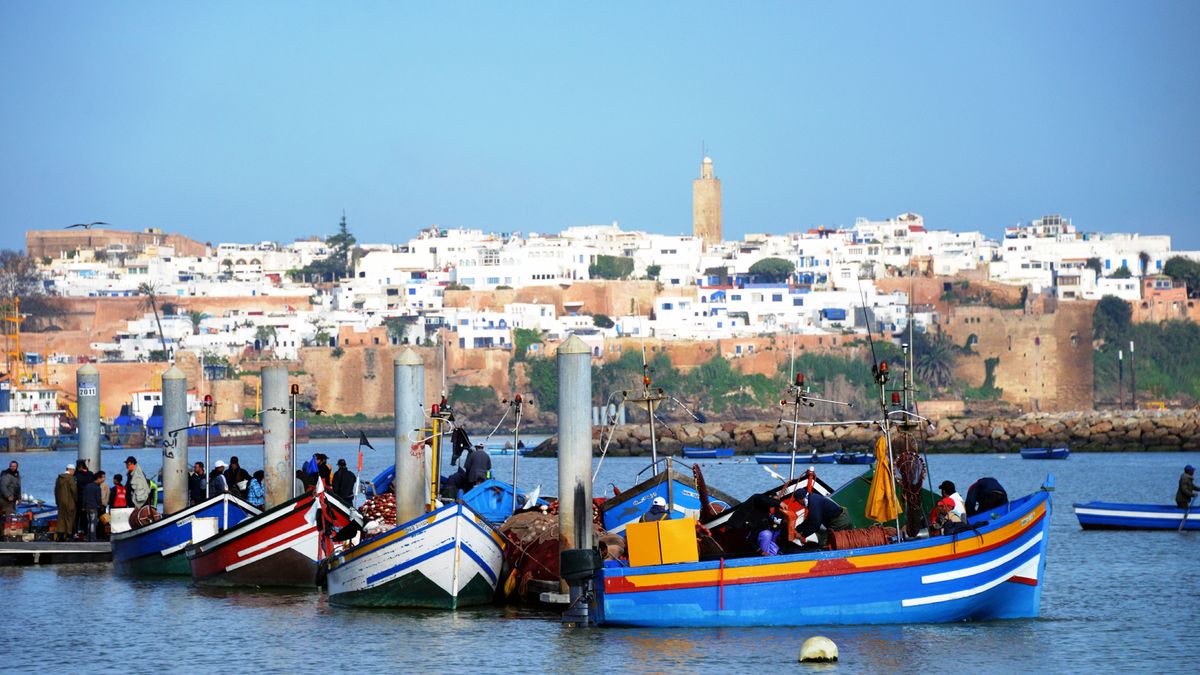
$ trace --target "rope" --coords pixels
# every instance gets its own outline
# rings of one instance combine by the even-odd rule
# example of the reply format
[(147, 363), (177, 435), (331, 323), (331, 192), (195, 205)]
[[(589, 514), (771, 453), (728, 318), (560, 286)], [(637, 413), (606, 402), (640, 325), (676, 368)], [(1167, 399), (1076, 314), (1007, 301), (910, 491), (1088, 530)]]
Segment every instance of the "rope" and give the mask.
[(492, 430), (487, 436), (484, 440), (485, 445), (494, 435), (496, 433), (507, 417), (511, 409), (512, 408), (507, 406), (504, 413), (499, 421)]

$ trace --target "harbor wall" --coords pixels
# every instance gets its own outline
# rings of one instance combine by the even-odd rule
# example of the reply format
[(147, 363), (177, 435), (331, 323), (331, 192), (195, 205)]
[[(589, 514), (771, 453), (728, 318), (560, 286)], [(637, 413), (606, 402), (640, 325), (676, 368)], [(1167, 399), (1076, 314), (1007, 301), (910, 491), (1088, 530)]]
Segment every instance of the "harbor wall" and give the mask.
[[(1153, 452), (1200, 451), (1200, 411), (1193, 409), (1180, 410), (1032, 413), (1016, 417), (987, 417), (948, 419), (939, 422), (928, 436), (928, 452), (1007, 453), (1026, 447), (1068, 446), (1075, 452), (1149, 451)], [(680, 455), (683, 447), (734, 447), (737, 454), (791, 451), (791, 430), (789, 426), (749, 422), (740, 422), (678, 424), (660, 428), (659, 454)], [(859, 425), (840, 425), (824, 427), (802, 427), (799, 432), (798, 448), (800, 453), (838, 451), (870, 451), (879, 430)], [(650, 454), (648, 425), (622, 425), (615, 430), (608, 454), (618, 456)], [(552, 455), (556, 449), (553, 436), (537, 449), (537, 455)], [(604, 442), (598, 427), (593, 434), (593, 450), (598, 454)]]

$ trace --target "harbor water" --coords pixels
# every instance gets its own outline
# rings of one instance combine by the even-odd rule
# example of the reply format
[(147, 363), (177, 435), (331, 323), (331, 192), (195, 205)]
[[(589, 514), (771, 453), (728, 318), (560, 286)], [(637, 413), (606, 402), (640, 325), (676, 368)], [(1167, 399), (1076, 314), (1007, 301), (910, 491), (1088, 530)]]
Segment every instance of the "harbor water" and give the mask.
[[(0, 569), (0, 602), (6, 617), (4, 672), (79, 672), (115, 668), (123, 672), (306, 672), (356, 670), (414, 672), (724, 672), (809, 670), (796, 662), (804, 638), (823, 634), (839, 644), (841, 661), (821, 671), (881, 673), (902, 672), (1001, 673), (1024, 672), (1196, 672), (1200, 654), (1191, 626), (1200, 616), (1200, 532), (1082, 532), (1073, 516), (1071, 502), (1095, 500), (1170, 503), (1184, 463), (1200, 464), (1195, 454), (1074, 454), (1066, 461), (1028, 461), (1016, 455), (930, 455), (933, 484), (949, 478), (963, 491), (978, 476), (996, 476), (1014, 497), (1035, 491), (1051, 471), (1056, 479), (1041, 619), (944, 625), (858, 626), (713, 629), (572, 629), (559, 625), (556, 614), (524, 608), (487, 607), (455, 612), (349, 609), (330, 606), (322, 592), (199, 589), (185, 579), (132, 580), (114, 577), (110, 565), (72, 565)], [(700, 461), (709, 484), (740, 497), (779, 482), (761, 467), (745, 460)], [(50, 499), (55, 477), (74, 453), (0, 454), (2, 465), (20, 461), (24, 492)], [(597, 497), (630, 487), (648, 458), (608, 458), (594, 484)], [(556, 493), (557, 469), (554, 459), (519, 458), (522, 489), (541, 485), (542, 495)], [(112, 474), (131, 453), (151, 474), (160, 467), (159, 450), (103, 451), (103, 468)], [(315, 441), (300, 447), (302, 457), (317, 451), (356, 464), (353, 442)], [(390, 440), (372, 439), (375, 450), (365, 450), (364, 479), (376, 475), (393, 457)], [(212, 461), (238, 455), (249, 470), (261, 469), (261, 447), (213, 448)], [(836, 487), (868, 467), (823, 465), (815, 468), (826, 482)], [(510, 480), (513, 457), (493, 457), (493, 475)], [(203, 448), (191, 447), (191, 461), (203, 460)]]

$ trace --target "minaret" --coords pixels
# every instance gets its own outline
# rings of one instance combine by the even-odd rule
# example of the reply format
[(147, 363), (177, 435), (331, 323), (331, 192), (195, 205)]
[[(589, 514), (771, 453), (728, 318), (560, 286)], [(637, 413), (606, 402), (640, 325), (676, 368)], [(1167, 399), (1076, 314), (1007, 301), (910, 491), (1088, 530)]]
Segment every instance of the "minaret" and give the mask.
[(712, 159), (707, 156), (703, 158), (700, 177), (693, 182), (693, 234), (702, 240), (704, 248), (722, 241), (721, 202), (721, 187), (720, 180), (715, 178)]

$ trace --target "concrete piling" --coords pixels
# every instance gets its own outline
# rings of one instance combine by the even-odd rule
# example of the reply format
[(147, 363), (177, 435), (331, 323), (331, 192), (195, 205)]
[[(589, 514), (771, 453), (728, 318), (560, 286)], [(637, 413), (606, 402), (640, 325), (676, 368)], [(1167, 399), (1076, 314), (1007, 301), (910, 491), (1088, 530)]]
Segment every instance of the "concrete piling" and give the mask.
[(179, 367), (172, 366), (162, 376), (163, 410), (162, 479), (164, 515), (170, 515), (186, 509), (188, 505), (188, 427), (190, 423), (187, 402), (188, 385), (186, 375)]
[(595, 557), (593, 537), (591, 469), (592, 465), (591, 382), (591, 351), (577, 336), (572, 336), (558, 348), (557, 356), (558, 390), (559, 539), (562, 575), (569, 588), (571, 608), (563, 617), (563, 622), (586, 623), (588, 614), (586, 603), (576, 602), (587, 586), (588, 568)]
[(79, 443), (77, 458), (86, 461), (89, 469), (94, 472), (100, 471), (100, 392), (99, 371), (94, 365), (86, 364), (77, 370), (77, 430)]
[(262, 387), (262, 409), (260, 419), (264, 437), (265, 508), (269, 509), (295, 497), (295, 477), (292, 471), (292, 447), (289, 424), (288, 399), (288, 374), (286, 365), (263, 366), (261, 373)]
[[(394, 389), (394, 412), (395, 470), (394, 489), (397, 523), (402, 524), (420, 516), (425, 512), (426, 455), (422, 429), (424, 420), (424, 365), (422, 359), (410, 347), (393, 361)], [(414, 451), (413, 444), (418, 444)]]

